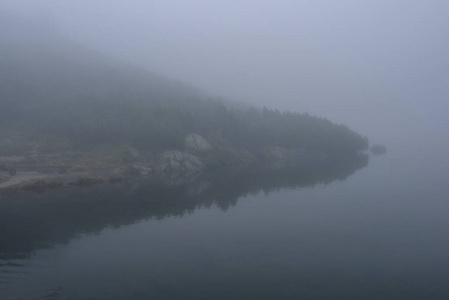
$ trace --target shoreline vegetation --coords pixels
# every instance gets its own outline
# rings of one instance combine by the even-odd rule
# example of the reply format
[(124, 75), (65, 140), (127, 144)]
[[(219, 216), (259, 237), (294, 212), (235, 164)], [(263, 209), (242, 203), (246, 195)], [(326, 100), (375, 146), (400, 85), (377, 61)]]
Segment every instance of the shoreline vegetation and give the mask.
[(368, 139), (345, 126), (306, 113), (286, 112), (256, 107), (212, 97), (198, 89), (153, 74), (144, 70), (118, 62), (71, 42), (44, 28), (2, 16), (3, 29), (0, 34), (0, 188), (42, 189), (64, 185), (86, 186), (97, 183), (118, 181), (137, 176), (179, 176), (189, 178), (205, 172), (218, 172), (224, 169), (260, 168), (266, 171), (293, 168), (306, 170), (345, 160), (369, 148)]
[(48, 189), (64, 187), (88, 187), (98, 184), (107, 184), (149, 178), (164, 182), (167, 187), (172, 187), (191, 183), (206, 173), (212, 177), (216, 174), (235, 174), (247, 172), (256, 169), (267, 174), (271, 173), (292, 171), (297, 172), (306, 172), (316, 169), (322, 169), (331, 168), (336, 162), (341, 161), (359, 160), (361, 156), (368, 156), (358, 152), (347, 154), (336, 159), (331, 159), (325, 152), (319, 153), (305, 150), (305, 148), (288, 149), (275, 146), (269, 146), (253, 153), (247, 150), (239, 150), (227, 148), (218, 148), (213, 146), (198, 134), (189, 134), (185, 139), (184, 150), (168, 150), (155, 154), (151, 152), (142, 152), (127, 145), (123, 145), (116, 149), (106, 149), (86, 151), (67, 151), (56, 154), (41, 153), (34, 151), (25, 155), (15, 156), (0, 156), (0, 194), (21, 190), (37, 192), (42, 192)]

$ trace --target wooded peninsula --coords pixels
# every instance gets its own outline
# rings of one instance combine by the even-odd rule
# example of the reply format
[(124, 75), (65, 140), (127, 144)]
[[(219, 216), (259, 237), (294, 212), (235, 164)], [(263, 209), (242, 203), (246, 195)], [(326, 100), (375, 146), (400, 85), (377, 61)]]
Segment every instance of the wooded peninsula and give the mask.
[[(0, 18), (2, 28), (0, 46), (0, 187), (14, 186), (13, 177), (23, 174), (30, 175), (25, 186), (36, 187), (71, 183), (81, 185), (104, 181), (123, 180), (131, 175), (180, 174), (186, 177), (208, 170), (257, 166), (267, 170), (291, 168), (316, 168), (357, 155), (369, 146), (368, 139), (345, 126), (306, 113), (286, 112), (254, 107), (213, 97), (200, 90), (176, 81), (163, 78), (141, 69), (111, 59), (71, 42), (58, 38), (57, 33), (35, 34), (41, 30), (6, 18)], [(19, 180), (16, 184), (23, 185), (25, 181)]]

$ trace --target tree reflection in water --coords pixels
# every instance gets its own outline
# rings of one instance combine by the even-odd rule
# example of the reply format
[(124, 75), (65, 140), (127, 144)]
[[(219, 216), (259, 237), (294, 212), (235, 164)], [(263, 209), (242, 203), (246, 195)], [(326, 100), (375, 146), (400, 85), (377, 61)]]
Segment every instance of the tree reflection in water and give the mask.
[(266, 193), (286, 188), (311, 188), (318, 184), (327, 184), (335, 180), (343, 180), (368, 164), (368, 155), (360, 154), (334, 164), (312, 169), (270, 171), (259, 168), (239, 170), (232, 169), (216, 173), (206, 173), (192, 182), (173, 181), (168, 178), (149, 178), (136, 181), (94, 186), (86, 189), (64, 188), (47, 191), (41, 194), (25, 192), (17, 192), (13, 194), (4, 194), (0, 196), (0, 271), (15, 259), (27, 258), (37, 250), (68, 242), (72, 239), (84, 234), (95, 234), (108, 227), (116, 228), (132, 224), (141, 220), (154, 219), (162, 219), (169, 216), (182, 216), (199, 208), (215, 205), (225, 210), (235, 205), (240, 197), (262, 191)]

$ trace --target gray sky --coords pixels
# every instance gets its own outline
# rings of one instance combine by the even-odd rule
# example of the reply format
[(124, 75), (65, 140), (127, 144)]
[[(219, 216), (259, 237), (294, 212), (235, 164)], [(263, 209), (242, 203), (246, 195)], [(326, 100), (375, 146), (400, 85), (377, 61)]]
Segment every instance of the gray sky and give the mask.
[(102, 52), (144, 67), (151, 71), (186, 82), (223, 97), (291, 111), (304, 111), (328, 118), (336, 123), (343, 123), (379, 142), (402, 139), (413, 133), (432, 134), (445, 132), (449, 127), (449, 0), (326, 0), (295, 1), (291, 0), (238, 0), (216, 1), (204, 0), (162, 1), (140, 0), (1, 0), (0, 9), (55, 23), (65, 35)]

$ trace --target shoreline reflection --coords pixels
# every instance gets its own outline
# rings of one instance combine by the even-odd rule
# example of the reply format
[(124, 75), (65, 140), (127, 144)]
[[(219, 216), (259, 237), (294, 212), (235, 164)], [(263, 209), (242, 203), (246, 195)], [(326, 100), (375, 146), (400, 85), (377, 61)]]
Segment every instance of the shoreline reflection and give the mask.
[(311, 188), (319, 184), (327, 184), (337, 180), (344, 180), (358, 170), (368, 166), (368, 155), (361, 154), (341, 162), (321, 168), (299, 170), (285, 170), (269, 171), (261, 169), (230, 170), (219, 173), (206, 173), (193, 182), (185, 183), (168, 178), (162, 179), (149, 178), (141, 180), (94, 186), (86, 189), (66, 188), (53, 190), (38, 194), (23, 191), (0, 197), (0, 272), (6, 271), (10, 260), (28, 258), (37, 250), (54, 247), (54, 245), (67, 243), (71, 240), (85, 234), (96, 234), (107, 228), (117, 228), (129, 225), (142, 220), (154, 219), (158, 220), (171, 216), (181, 216), (201, 208), (208, 208), (215, 205), (224, 211), (236, 204), (238, 199), (246, 195), (261, 192), (268, 193), (285, 188)]

